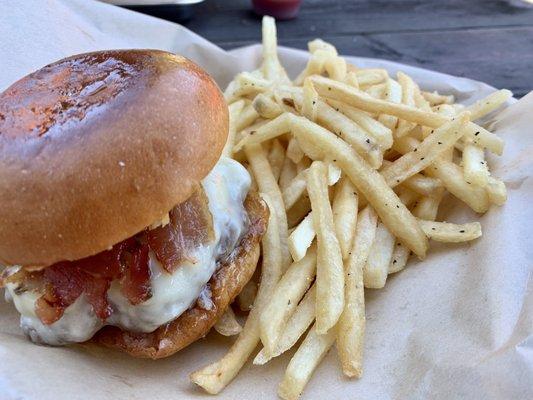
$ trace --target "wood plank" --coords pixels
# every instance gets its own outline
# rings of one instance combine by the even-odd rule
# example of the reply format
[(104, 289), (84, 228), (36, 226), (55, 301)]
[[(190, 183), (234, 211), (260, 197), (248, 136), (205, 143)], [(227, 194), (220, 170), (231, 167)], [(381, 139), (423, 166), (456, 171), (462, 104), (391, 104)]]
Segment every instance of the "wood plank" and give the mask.
[[(463, 28), (533, 26), (533, 7), (518, 0), (509, 1), (495, 0), (404, 0), (400, 1), (384, 0), (347, 1), (343, 0), (304, 0), (299, 17), (290, 21), (280, 21), (277, 26), (281, 37), (288, 38), (304, 38), (335, 35), (346, 35), (362, 33), (383, 33), (446, 30), (452, 30)], [(260, 36), (260, 18), (254, 15), (251, 9), (250, 0), (216, 0), (206, 2), (196, 17), (186, 25), (190, 28), (213, 42), (230, 41), (238, 37), (242, 40), (258, 40)]]
[[(533, 33), (533, 27), (505, 28), (473, 29), (454, 31), (440, 31), (417, 33), (393, 33), (341, 36), (324, 35), (323, 39), (332, 42), (342, 54), (386, 59), (482, 81), (499, 88), (509, 88), (519, 98), (533, 89)], [(306, 48), (308, 39), (304, 38), (288, 39), (281, 37), (280, 44), (298, 48)], [(218, 42), (224, 48), (228, 49), (257, 42), (255, 41)]]

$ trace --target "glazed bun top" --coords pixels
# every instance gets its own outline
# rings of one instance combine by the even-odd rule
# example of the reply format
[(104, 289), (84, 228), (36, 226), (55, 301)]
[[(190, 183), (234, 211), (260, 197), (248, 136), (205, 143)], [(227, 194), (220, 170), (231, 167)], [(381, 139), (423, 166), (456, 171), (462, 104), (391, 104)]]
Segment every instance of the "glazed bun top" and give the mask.
[(227, 106), (219, 89), (206, 72), (186, 58), (166, 52), (153, 50), (117, 50), (82, 54), (55, 62), (19, 80), (0, 95), (0, 265), (46, 266), (62, 260), (74, 260), (98, 253), (133, 235), (160, 219), (176, 205), (186, 200), (218, 160), (227, 137), (228, 119)]

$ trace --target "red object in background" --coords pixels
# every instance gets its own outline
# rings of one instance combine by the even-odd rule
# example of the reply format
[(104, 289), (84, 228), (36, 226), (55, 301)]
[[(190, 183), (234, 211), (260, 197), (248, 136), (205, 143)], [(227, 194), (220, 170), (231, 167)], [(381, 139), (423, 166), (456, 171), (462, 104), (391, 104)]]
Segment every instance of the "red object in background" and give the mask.
[(277, 19), (291, 19), (296, 17), (300, 8), (301, 0), (252, 0), (255, 12), (261, 15), (268, 15), (273, 17)]

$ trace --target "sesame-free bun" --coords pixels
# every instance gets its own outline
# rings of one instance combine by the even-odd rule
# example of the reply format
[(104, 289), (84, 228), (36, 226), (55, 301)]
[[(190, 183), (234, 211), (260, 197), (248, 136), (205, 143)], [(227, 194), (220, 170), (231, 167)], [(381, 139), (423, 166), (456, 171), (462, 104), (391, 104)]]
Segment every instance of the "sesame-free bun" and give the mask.
[(55, 62), (23, 78), (0, 94), (0, 265), (47, 266), (59, 261), (80, 259), (100, 252), (133, 235), (160, 219), (176, 205), (186, 200), (218, 160), (227, 137), (228, 117), (227, 106), (218, 87), (205, 71), (184, 57), (158, 50), (116, 50), (82, 54)]

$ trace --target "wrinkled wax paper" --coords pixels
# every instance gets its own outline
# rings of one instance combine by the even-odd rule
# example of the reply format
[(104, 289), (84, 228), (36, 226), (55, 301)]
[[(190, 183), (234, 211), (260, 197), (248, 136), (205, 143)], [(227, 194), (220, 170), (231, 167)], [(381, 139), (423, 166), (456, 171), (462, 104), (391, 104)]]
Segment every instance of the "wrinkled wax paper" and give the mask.
[[(532, 278), (533, 208), (530, 203), (533, 198), (533, 97), (531, 93), (494, 117), (493, 128), (506, 142), (504, 157), (489, 157), (493, 174), (507, 183), (509, 201), (501, 208), (494, 207), (483, 216), (477, 216), (458, 202), (451, 202), (439, 217), (457, 223), (479, 218), (483, 227), (483, 237), (469, 244), (455, 245), (432, 244), (432, 250), (425, 261), (412, 261), (407, 269), (389, 278), (385, 290), (366, 290), (367, 312), (364, 376), (359, 380), (344, 379), (338, 365), (336, 351), (332, 350), (318, 368), (304, 394), (305, 399), (459, 399), (533, 399), (533, 297)], [(156, 48), (183, 54), (201, 65), (224, 87), (238, 71), (255, 69), (260, 61), (260, 46), (253, 46), (226, 52), (181, 26), (90, 0), (2, 0), (0, 9), (0, 90), (31, 71), (63, 57), (94, 50), (118, 48)], [(11, 304), (0, 301), (0, 399), (56, 400), (61, 399), (176, 399), (208, 397), (188, 380), (188, 373), (223, 355), (232, 340), (213, 333), (172, 357), (160, 361), (138, 360), (114, 351), (86, 346), (56, 348), (32, 345), (22, 334), (18, 326), (18, 316)], [(384, 61), (352, 57), (350, 61), (360, 66), (381, 66), (394, 73), (400, 68), (418, 81), (424, 89), (453, 93), (466, 104), (495, 90), (483, 83)], [(232, 384), (219, 395), (218, 399), (273, 399), (291, 353), (262, 367), (247, 364)], [(293, 77), (304, 67), (306, 52), (281, 48), (280, 57)]]

